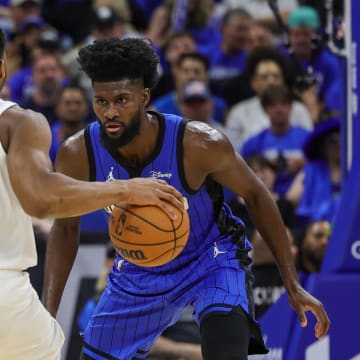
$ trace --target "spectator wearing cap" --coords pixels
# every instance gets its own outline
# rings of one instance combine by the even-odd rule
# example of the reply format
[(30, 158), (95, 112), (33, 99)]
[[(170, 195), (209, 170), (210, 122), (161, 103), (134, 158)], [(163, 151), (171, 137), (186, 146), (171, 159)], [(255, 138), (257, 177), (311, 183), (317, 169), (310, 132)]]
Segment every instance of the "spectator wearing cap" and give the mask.
[[(185, 53), (180, 56), (174, 69), (175, 91), (168, 93), (157, 99), (151, 104), (151, 107), (163, 113), (172, 113), (176, 115), (182, 116), (184, 103), (184, 88), (187, 83), (195, 80), (200, 81), (208, 85), (209, 83), (209, 77), (208, 73), (209, 67), (209, 61), (202, 53), (193, 52), (191, 53)], [(226, 113), (226, 103), (222, 98), (212, 95), (214, 103), (213, 119), (215, 122), (222, 123)]]
[(307, 162), (302, 172), (300, 172), (294, 181), (287, 195), (288, 199), (292, 201), (297, 207), (296, 212), (298, 219), (299, 225), (305, 225), (312, 221), (320, 219), (327, 220), (332, 222), (337, 210), (341, 192), (341, 178), (342, 180), (341, 167), (340, 134), (340, 121), (338, 117), (321, 122), (308, 137), (304, 145), (304, 151)]
[(289, 36), (289, 47), (282, 49), (284, 54), (289, 58), (291, 67), (291, 73), (294, 74), (294, 88), (297, 92), (297, 94), (309, 108), (314, 122), (320, 121), (329, 114), (337, 116), (345, 116), (345, 104), (344, 93), (345, 95), (344, 79), (346, 74), (344, 64), (338, 56), (330, 52), (322, 42), (320, 34), (320, 23), (318, 14), (314, 8), (306, 6), (301, 6), (291, 13), (288, 20)]
[(232, 141), (230, 137), (231, 135), (225, 127), (220, 123), (214, 120), (214, 101), (209, 88), (207, 84), (201, 81), (195, 81), (191, 81), (184, 86), (184, 92), (183, 97), (184, 101), (182, 109), (182, 113), (183, 117), (188, 118), (192, 120), (203, 122), (219, 130), (223, 133)]
[[(227, 117), (225, 125), (233, 134), (233, 136), (236, 140), (235, 148), (241, 148), (246, 140), (255, 134), (269, 127), (270, 125), (270, 118), (261, 105), (261, 97), (268, 87), (272, 85), (279, 85), (286, 86), (287, 70), (286, 58), (275, 48), (259, 47), (249, 54), (245, 71), (250, 80), (250, 84), (256, 95), (238, 103), (231, 108)], [(306, 107), (301, 102), (297, 101), (293, 98), (291, 104), (290, 121), (291, 125), (298, 126), (308, 130), (313, 128), (312, 120)]]
[(302, 168), (305, 162), (303, 151), (304, 144), (309, 132), (303, 128), (291, 125), (290, 118), (292, 99), (292, 94), (286, 86), (280, 85), (272, 85), (265, 90), (261, 97), (261, 105), (268, 116), (270, 120), (270, 127), (259, 132), (248, 139), (244, 144), (241, 150), (242, 156), (246, 159), (255, 154), (261, 154), (267, 158), (273, 165), (276, 169), (277, 174), (274, 187), (274, 191), (281, 196), (285, 195), (296, 175)]

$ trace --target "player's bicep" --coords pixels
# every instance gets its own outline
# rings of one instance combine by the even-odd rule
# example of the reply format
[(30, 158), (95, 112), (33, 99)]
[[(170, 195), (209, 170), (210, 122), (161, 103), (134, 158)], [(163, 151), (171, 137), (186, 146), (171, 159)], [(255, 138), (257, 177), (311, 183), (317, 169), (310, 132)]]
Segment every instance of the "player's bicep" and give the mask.
[(209, 158), (213, 158), (214, 168), (210, 175), (213, 179), (234, 193), (244, 198), (255, 195), (257, 191), (262, 185), (260, 181), (249, 167), (241, 156), (235, 152), (230, 143), (227, 141), (217, 148), (213, 156), (209, 156)]
[(41, 178), (41, 177), (52, 171), (52, 165), (48, 155), (51, 141), (51, 132), (46, 120), (42, 115), (31, 112), (25, 112), (23, 118), (19, 118), (18, 124), (11, 129), (10, 141), (7, 156), (7, 164), (11, 183), (19, 198), (24, 193), (35, 190)]
[(89, 180), (89, 169), (88, 160), (85, 142), (83, 132), (81, 132), (70, 138), (65, 141), (61, 146), (56, 157), (55, 166), (55, 171), (66, 175), (79, 180)]

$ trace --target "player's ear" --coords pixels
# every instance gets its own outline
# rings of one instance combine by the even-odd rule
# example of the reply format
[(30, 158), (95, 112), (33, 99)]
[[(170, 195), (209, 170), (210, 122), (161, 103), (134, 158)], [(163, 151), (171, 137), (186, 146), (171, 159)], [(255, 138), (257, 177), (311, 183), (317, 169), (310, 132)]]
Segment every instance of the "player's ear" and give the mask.
[(143, 90), (142, 99), (144, 107), (147, 107), (150, 101), (150, 89), (148, 88), (144, 88)]

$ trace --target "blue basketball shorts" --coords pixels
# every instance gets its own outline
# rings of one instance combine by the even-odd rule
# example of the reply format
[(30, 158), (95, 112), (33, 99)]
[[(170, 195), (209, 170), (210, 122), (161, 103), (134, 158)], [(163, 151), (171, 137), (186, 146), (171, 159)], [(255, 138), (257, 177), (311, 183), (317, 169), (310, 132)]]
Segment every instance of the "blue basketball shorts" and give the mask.
[[(239, 260), (239, 252), (233, 251), (216, 252), (211, 248), (186, 267), (174, 273), (168, 274), (153, 273), (144, 271), (143, 276), (136, 278), (141, 284), (137, 285), (133, 277), (127, 276), (126, 267), (122, 267), (117, 273), (113, 271), (109, 278), (109, 282), (97, 305), (95, 312), (84, 334), (84, 353), (94, 359), (113, 359), (130, 360), (134, 358), (145, 358), (157, 337), (168, 327), (176, 322), (187, 305), (192, 305), (194, 309), (194, 319), (198, 324), (207, 316), (215, 312), (229, 312), (236, 306), (240, 306), (252, 316), (251, 285), (251, 277), (248, 267), (250, 261), (243, 262)], [(173, 284), (165, 286), (163, 292), (152, 293), (152, 285), (156, 282), (160, 284)], [(143, 292), (148, 283), (149, 287), (145, 296)], [(244, 256), (248, 259), (246, 250)], [(137, 292), (138, 286), (142, 291)], [(124, 283), (126, 287), (120, 285)]]

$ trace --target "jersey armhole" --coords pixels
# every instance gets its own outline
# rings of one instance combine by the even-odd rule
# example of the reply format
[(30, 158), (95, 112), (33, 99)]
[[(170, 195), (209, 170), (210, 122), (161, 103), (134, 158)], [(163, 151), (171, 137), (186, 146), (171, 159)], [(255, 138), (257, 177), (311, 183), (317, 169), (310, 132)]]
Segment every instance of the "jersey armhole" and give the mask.
[(185, 130), (187, 123), (192, 120), (187, 119), (183, 119), (180, 124), (179, 126), (177, 138), (177, 159), (179, 175), (180, 180), (185, 190), (190, 194), (194, 194), (198, 192), (198, 190), (195, 190), (190, 187), (186, 179), (184, 165), (184, 148), (183, 143)]

